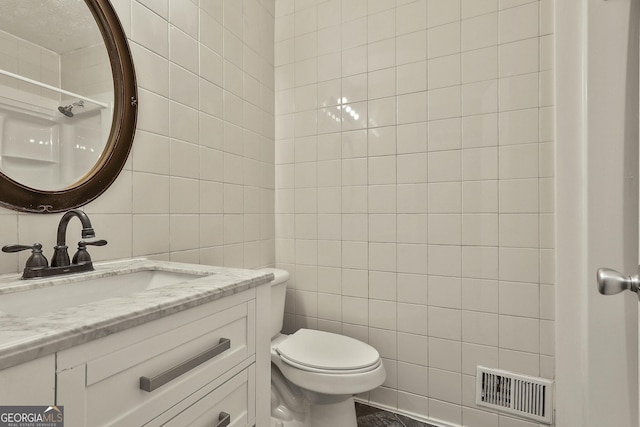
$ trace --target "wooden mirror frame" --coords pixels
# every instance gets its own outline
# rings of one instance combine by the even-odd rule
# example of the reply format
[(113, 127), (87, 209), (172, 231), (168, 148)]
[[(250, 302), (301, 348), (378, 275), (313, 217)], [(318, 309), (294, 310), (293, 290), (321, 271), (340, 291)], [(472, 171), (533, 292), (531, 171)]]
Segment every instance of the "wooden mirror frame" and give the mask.
[(124, 166), (132, 146), (137, 121), (137, 87), (134, 67), (126, 36), (119, 19), (109, 0), (84, 0), (94, 17), (107, 49), (111, 65), (114, 90), (114, 103), (111, 130), (102, 154), (96, 163), (87, 174), (71, 186), (62, 190), (48, 191), (35, 189), (24, 185), (8, 177), (0, 171), (0, 206), (22, 212), (43, 213), (55, 213), (82, 206), (97, 198), (113, 183)]

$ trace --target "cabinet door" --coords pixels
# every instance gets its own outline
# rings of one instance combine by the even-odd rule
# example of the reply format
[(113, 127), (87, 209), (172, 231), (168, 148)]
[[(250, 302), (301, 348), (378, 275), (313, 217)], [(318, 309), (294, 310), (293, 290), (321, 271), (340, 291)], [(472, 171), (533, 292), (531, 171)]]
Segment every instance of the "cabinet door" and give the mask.
[(5, 405), (53, 405), (55, 398), (55, 355), (49, 355), (21, 364), (0, 371), (0, 404)]

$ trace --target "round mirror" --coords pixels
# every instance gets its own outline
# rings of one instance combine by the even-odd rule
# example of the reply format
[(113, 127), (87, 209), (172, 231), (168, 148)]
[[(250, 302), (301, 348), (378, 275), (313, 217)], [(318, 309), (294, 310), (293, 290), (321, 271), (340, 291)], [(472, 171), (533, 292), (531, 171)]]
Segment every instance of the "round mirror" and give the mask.
[(135, 129), (137, 95), (134, 69), (126, 37), (116, 14), (108, 0), (4, 0), (0, 6), (0, 154), (0, 205), (16, 210), (30, 212), (60, 212), (86, 204), (106, 190), (122, 169), (130, 151)]

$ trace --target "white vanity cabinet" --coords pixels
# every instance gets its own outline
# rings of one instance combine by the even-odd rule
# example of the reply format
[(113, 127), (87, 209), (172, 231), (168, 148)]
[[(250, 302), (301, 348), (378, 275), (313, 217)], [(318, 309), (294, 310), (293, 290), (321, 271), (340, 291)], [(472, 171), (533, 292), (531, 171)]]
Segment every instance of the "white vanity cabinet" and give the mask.
[(268, 425), (268, 387), (269, 363), (267, 330), (268, 318), (268, 286), (260, 286), (176, 313), (61, 351), (56, 354), (56, 405), (64, 405), (65, 421), (68, 426), (204, 426), (239, 426)]

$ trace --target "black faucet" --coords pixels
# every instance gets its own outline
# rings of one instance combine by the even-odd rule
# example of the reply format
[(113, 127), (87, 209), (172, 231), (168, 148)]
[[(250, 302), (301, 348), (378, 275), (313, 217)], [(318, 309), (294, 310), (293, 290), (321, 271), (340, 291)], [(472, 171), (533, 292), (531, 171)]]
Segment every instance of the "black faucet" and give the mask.
[(82, 231), (81, 236), (83, 239), (95, 237), (95, 233), (88, 216), (83, 211), (77, 210), (70, 210), (64, 214), (59, 223), (57, 231), (57, 239), (56, 244), (51, 262), (51, 267), (67, 266), (71, 264), (66, 245), (66, 232), (69, 221), (75, 216), (82, 222)]
[(57, 233), (57, 240), (50, 267), (47, 260), (42, 253), (42, 246), (39, 242), (31, 246), (25, 245), (7, 245), (2, 248), (2, 252), (17, 252), (22, 250), (31, 249), (32, 254), (27, 261), (23, 273), (22, 279), (38, 277), (43, 277), (62, 274), (90, 271), (94, 270), (91, 259), (86, 249), (86, 245), (103, 246), (107, 244), (107, 240), (83, 241), (78, 242), (78, 249), (71, 262), (68, 254), (66, 242), (66, 232), (69, 221), (75, 216), (82, 222), (82, 239), (95, 238), (95, 234), (88, 216), (83, 211), (77, 210), (70, 210), (64, 214), (59, 223)]

